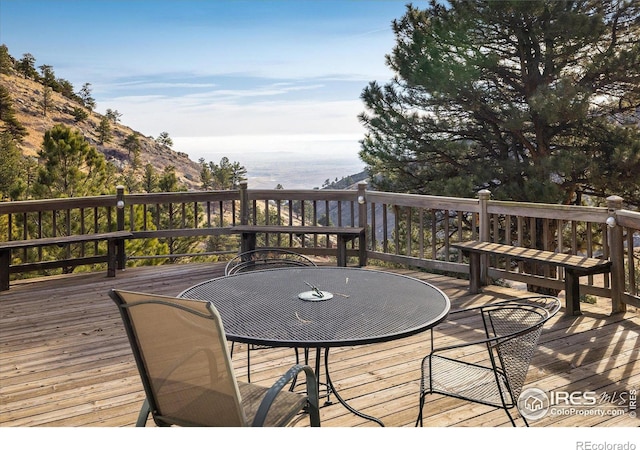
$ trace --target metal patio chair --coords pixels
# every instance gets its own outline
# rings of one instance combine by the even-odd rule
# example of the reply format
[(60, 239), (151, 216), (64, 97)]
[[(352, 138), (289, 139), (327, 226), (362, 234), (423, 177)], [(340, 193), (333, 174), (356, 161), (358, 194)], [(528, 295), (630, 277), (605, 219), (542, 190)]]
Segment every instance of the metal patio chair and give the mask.
[[(289, 250), (276, 248), (260, 248), (239, 254), (230, 260), (225, 267), (225, 275), (232, 275), (237, 273), (278, 268), (309, 266), (317, 266), (314, 262), (305, 256)], [(250, 352), (254, 350), (266, 349), (273, 347), (247, 344), (247, 381), (250, 382)], [(304, 349), (305, 359), (305, 363), (308, 362), (309, 349)], [(300, 357), (297, 349), (295, 349), (296, 364), (300, 362)], [(235, 343), (231, 342), (231, 355), (233, 355)], [(292, 388), (296, 385), (294, 381)]]
[[(509, 410), (516, 406), (527, 374), (531, 359), (536, 349), (543, 325), (560, 310), (560, 301), (554, 297), (539, 295), (523, 298), (513, 299), (481, 306), (453, 311), (449, 314), (449, 320), (460, 315), (480, 315), (482, 319), (484, 338), (464, 343), (435, 348), (431, 329), (431, 352), (422, 360), (419, 411), (415, 426), (423, 426), (423, 411), (427, 394), (439, 394), (504, 409), (513, 426), (517, 426)], [(473, 347), (488, 352), (489, 364), (484, 365), (464, 360), (471, 358), (477, 359), (478, 354)], [(528, 424), (525, 417), (521, 415), (526, 427)]]
[(231, 275), (235, 273), (275, 268), (303, 266), (317, 266), (314, 262), (305, 256), (290, 250), (275, 248), (262, 248), (238, 254), (228, 262), (225, 268), (225, 275)]
[[(112, 289), (110, 296), (118, 306), (143, 384), (146, 396), (135, 426), (145, 426), (150, 413), (158, 426), (286, 426), (297, 414), (307, 411), (312, 426), (320, 426), (316, 378), (310, 366), (294, 365), (269, 388), (237, 381), (228, 351), (222, 322), (214, 304), (208, 302)], [(300, 372), (306, 373), (307, 394), (293, 393), (282, 389)]]

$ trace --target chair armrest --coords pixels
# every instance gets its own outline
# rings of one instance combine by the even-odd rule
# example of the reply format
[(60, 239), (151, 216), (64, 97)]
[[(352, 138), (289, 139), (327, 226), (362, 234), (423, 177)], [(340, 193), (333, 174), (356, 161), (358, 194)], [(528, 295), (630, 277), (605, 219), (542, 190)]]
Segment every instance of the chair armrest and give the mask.
[(450, 311), (448, 315), (453, 315), (459, 313), (470, 312), (503, 305), (503, 304), (507, 303), (528, 302), (533, 299), (540, 299), (545, 301), (545, 305), (551, 303), (551, 309), (544, 307), (550, 311), (550, 316), (552, 316), (557, 312), (556, 305), (560, 305), (559, 304), (556, 297), (540, 294), (536, 295), (528, 296), (525, 297), (513, 298), (467, 308), (464, 308)]
[(541, 327), (552, 317), (556, 314), (560, 307), (560, 301), (555, 297), (540, 294), (518, 298), (513, 298), (501, 301), (473, 307), (455, 310), (450, 312), (449, 316), (456, 314), (468, 312), (479, 312), (482, 316), (485, 334), (485, 338), (469, 342), (439, 347), (435, 347), (433, 343), (433, 328), (431, 331), (431, 350), (426, 359), (434, 354), (460, 348), (481, 345), (485, 345), (489, 350), (496, 345), (515, 338), (531, 330), (532, 326), (528, 326), (513, 332), (496, 336), (490, 336), (487, 327), (487, 318), (483, 316), (486, 312), (496, 308), (500, 308), (507, 304), (512, 305), (527, 305), (538, 310), (543, 309), (547, 311), (547, 317), (542, 319), (537, 326)]
[(545, 321), (541, 321), (539, 324), (532, 326), (527, 326), (520, 330), (498, 336), (495, 336), (464, 343), (434, 348), (430, 352), (429, 356), (437, 352), (442, 352), (444, 351), (477, 345), (486, 345), (491, 347), (498, 343), (502, 343), (515, 338), (530, 331), (536, 326), (543, 326)]
[(267, 392), (258, 409), (252, 425), (254, 427), (258, 427), (262, 426), (267, 416), (269, 410), (276, 397), (289, 382), (302, 371), (305, 371), (307, 392), (309, 407), (309, 413), (311, 417), (311, 423), (320, 426), (319, 407), (319, 395), (316, 377), (311, 367), (307, 365), (297, 364), (289, 369), (282, 377), (275, 382)]

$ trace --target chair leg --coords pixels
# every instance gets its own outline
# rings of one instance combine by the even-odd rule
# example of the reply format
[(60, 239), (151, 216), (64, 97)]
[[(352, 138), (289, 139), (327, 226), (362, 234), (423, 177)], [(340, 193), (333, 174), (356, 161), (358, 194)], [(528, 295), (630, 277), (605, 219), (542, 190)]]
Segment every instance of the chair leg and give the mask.
[[(505, 411), (510, 420), (513, 427), (517, 427), (517, 426), (512, 416), (508, 410), (509, 409), (504, 408)], [(525, 422), (526, 424), (526, 419)], [(523, 418), (524, 420), (524, 417)]]
[(528, 421), (526, 419), (521, 413), (520, 416), (525, 424), (526, 427), (529, 427)]
[(423, 425), (423, 409), (424, 407), (426, 394), (421, 392), (420, 396), (419, 407), (419, 411), (417, 419), (415, 425), (416, 427), (420, 426), (421, 428)]
[(150, 406), (147, 398), (145, 396), (145, 399), (143, 403), (136, 422), (136, 427), (145, 427), (150, 411)]
[(250, 383), (250, 351), (251, 349), (249, 344), (247, 344), (247, 382)]

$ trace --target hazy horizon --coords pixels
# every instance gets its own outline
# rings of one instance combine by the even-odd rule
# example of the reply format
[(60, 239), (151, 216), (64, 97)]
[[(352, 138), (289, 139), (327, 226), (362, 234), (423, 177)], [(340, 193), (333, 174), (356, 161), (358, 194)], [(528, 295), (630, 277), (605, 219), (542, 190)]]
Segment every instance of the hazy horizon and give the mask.
[(279, 184), (288, 189), (310, 189), (322, 186), (326, 180), (333, 181), (364, 171), (365, 165), (358, 157), (359, 145), (357, 135), (287, 135), (277, 136), (271, 135), (255, 136), (215, 136), (181, 137), (173, 138), (175, 150), (186, 153), (197, 163), (201, 157), (206, 162), (219, 163), (224, 156), (232, 162), (237, 161), (247, 169), (247, 176), (250, 188), (264, 188), (273, 189)]

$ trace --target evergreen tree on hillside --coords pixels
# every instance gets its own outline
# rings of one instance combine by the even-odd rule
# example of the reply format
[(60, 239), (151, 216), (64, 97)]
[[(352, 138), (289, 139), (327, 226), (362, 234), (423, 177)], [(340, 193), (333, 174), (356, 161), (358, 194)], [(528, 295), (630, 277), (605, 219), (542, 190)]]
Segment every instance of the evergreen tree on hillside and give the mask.
[(95, 99), (92, 96), (91, 83), (85, 83), (79, 92), (78, 95), (84, 107), (88, 109), (90, 113), (95, 109), (96, 105)]
[(41, 81), (44, 86), (52, 88), (54, 90), (59, 91), (58, 87), (57, 82), (53, 68), (49, 65), (40, 65), (39, 68), (41, 72)]
[(125, 149), (127, 149), (128, 153), (129, 160), (132, 161), (132, 165), (136, 168), (139, 164), (139, 156), (141, 148), (140, 142), (136, 133), (131, 133), (125, 138), (124, 145)]
[(238, 189), (241, 181), (246, 180), (246, 168), (236, 161), (232, 162), (226, 157), (222, 157), (219, 164), (212, 162), (206, 163), (202, 157), (199, 161), (201, 165), (200, 179), (202, 189), (207, 190), (225, 190)]
[(67, 80), (60, 78), (56, 81), (56, 89), (59, 93), (65, 97), (75, 101), (80, 102), (80, 98), (75, 94), (73, 84)]
[(34, 196), (40, 198), (78, 197), (106, 194), (113, 190), (114, 184), (114, 170), (106, 161), (103, 155), (99, 152), (86, 141), (80, 132), (63, 125), (57, 125), (45, 132), (42, 147), (38, 155), (40, 162), (37, 178), (33, 188)]
[(153, 166), (149, 163), (145, 165), (141, 185), (143, 191), (147, 193), (158, 192), (158, 187), (157, 189), (158, 181), (158, 176)]
[(112, 121), (115, 126), (118, 122), (119, 122), (122, 115), (122, 114), (117, 111), (118, 110), (113, 110), (109, 108), (109, 109), (106, 110), (105, 115), (108, 119)]
[(13, 106), (13, 101), (8, 90), (4, 85), (0, 85), (0, 133), (6, 133), (14, 140), (18, 143), (22, 142), (24, 137), (28, 135), (26, 128), (17, 120)]
[(424, 11), (408, 5), (405, 15), (392, 23), (397, 42), (386, 63), (397, 73), (393, 81), (383, 86), (373, 81), (361, 94), (367, 110), (359, 116), (367, 131), (360, 154), (372, 176), (371, 183), (376, 189), (412, 193), (473, 197), (482, 188), (490, 189), (494, 198), (578, 205), (585, 195), (600, 198), (613, 194), (622, 195), (630, 204), (640, 205), (640, 130), (637, 116), (640, 106), (640, 2), (625, 0), (542, 1), (510, 1), (452, 0), (445, 5), (432, 1)]
[(97, 128), (98, 136), (100, 144), (104, 144), (110, 142), (113, 136), (112, 129), (110, 121), (106, 116), (102, 116), (102, 117)]
[(25, 79), (37, 79), (38, 75), (35, 68), (35, 57), (29, 53), (23, 54), (23, 58), (18, 61), (18, 69)]
[(24, 159), (20, 150), (17, 146), (15, 141), (9, 133), (5, 132), (0, 132), (0, 200), (8, 199), (11, 200), (19, 200), (27, 188), (27, 178), (24, 169)]
[(184, 190), (184, 189), (180, 184), (177, 177), (174, 166), (168, 166), (163, 169), (162, 175), (158, 178), (158, 186), (161, 192), (176, 192)]
[(170, 148), (173, 146), (173, 142), (171, 138), (170, 137), (168, 132), (165, 131), (160, 133), (160, 135), (156, 138), (156, 142), (162, 145)]
[(73, 117), (75, 122), (80, 123), (84, 121), (88, 118), (89, 113), (84, 108), (80, 107), (74, 107), (72, 114)]
[(41, 104), (42, 106), (42, 112), (44, 117), (46, 117), (49, 109), (52, 105), (53, 101), (53, 90), (48, 86), (44, 86), (43, 89), (43, 95)]
[(14, 63), (13, 59), (9, 53), (8, 48), (4, 43), (0, 47), (0, 73), (5, 74), (12, 74), (14, 67)]

